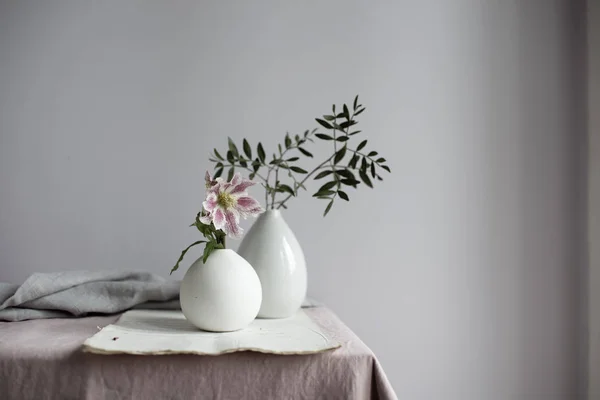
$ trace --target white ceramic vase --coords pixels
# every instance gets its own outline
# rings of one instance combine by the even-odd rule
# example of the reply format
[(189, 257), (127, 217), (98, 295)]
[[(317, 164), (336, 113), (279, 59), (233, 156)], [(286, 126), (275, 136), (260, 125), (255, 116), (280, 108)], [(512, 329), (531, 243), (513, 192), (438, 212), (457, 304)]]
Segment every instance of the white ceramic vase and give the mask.
[(306, 296), (307, 284), (307, 273), (304, 255), (299, 243), (291, 230), (278, 210), (269, 210), (261, 214), (241, 242), (238, 253), (248, 261), (256, 271), (261, 282), (263, 298), (258, 318), (284, 318), (292, 316), (301, 306)]
[(180, 291), (180, 299), (182, 311), (188, 321), (202, 330), (218, 332), (236, 331), (247, 327), (256, 317), (260, 308), (262, 297), (261, 285), (258, 276), (250, 264), (243, 258), (231, 249), (221, 249), (213, 251), (204, 265), (201, 258), (194, 262), (189, 268), (182, 281)]

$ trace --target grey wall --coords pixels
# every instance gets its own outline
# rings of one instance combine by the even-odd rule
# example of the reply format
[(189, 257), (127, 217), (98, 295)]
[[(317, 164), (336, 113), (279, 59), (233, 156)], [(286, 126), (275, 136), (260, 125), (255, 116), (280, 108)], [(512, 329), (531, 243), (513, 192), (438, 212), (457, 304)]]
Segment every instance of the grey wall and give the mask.
[(588, 35), (588, 102), (589, 162), (589, 201), (589, 284), (588, 288), (589, 298), (588, 316), (589, 322), (588, 351), (589, 363), (589, 400), (595, 400), (600, 399), (600, 2), (588, 0), (588, 11), (587, 15)]
[(580, 223), (578, 207), (583, 187), (578, 178), (583, 137), (580, 84), (581, 60), (576, 45), (584, 26), (577, 3), (566, 0), (496, 1), (492, 0), (404, 1), (390, 2), (131, 2), (1, 2), (0, 12), (0, 281), (20, 282), (34, 271), (117, 268), (143, 269), (167, 275), (181, 248), (197, 237), (187, 226), (200, 206), (208, 149), (225, 145), (227, 136), (273, 143), (287, 131), (297, 132), (314, 126), (313, 118), (359, 93), (368, 108), (361, 123), (370, 143), (388, 158), (394, 173), (374, 190), (351, 192), (352, 202), (336, 206), (326, 220), (321, 217), (323, 204), (305, 197), (292, 203), (285, 216), (303, 245), (309, 264), (309, 294), (327, 303), (378, 354), (400, 398), (460, 400), (575, 399), (577, 388), (578, 295)]

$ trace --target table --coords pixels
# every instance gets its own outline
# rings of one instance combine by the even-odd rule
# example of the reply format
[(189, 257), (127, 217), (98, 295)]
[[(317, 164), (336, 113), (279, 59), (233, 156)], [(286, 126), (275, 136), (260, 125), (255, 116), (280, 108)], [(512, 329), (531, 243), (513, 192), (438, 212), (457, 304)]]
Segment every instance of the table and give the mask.
[(120, 315), (90, 317), (74, 319), (52, 319), (17, 322), (0, 322), (0, 396), (4, 399), (256, 399), (264, 400), (271, 399), (397, 399), (374, 353), (331, 311), (323, 306), (304, 310), (329, 336), (343, 344), (340, 349), (319, 354), (289, 356), (248, 352), (241, 352), (218, 356), (178, 355), (148, 356), (88, 354), (81, 351), (81, 344), (101, 328), (116, 321)]

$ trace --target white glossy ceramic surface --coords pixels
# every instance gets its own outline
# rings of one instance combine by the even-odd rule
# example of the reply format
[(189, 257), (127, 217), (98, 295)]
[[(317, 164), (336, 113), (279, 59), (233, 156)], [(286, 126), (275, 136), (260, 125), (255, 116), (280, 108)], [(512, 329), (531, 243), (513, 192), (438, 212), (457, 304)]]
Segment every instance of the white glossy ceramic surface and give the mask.
[(262, 303), (258, 317), (263, 318), (285, 318), (294, 315), (301, 305), (306, 295), (307, 285), (307, 274), (304, 254), (294, 234), (287, 224), (278, 210), (269, 210), (259, 216), (259, 217), (241, 242), (238, 253), (248, 261), (256, 271), (261, 282), (263, 294)]
[(188, 321), (202, 330), (220, 332), (235, 331), (247, 327), (256, 317), (260, 308), (262, 296), (261, 284), (255, 271), (247, 261), (231, 249), (213, 250), (205, 265), (199, 259), (190, 266), (181, 283), (180, 298), (182, 311)]

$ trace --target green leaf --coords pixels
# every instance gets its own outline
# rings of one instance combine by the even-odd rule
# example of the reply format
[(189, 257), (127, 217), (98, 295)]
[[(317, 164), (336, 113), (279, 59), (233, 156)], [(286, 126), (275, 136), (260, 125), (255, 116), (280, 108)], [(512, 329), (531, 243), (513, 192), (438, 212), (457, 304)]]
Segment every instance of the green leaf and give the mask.
[(246, 161), (241, 159), (240, 160), (239, 162), (240, 164), (243, 168), (247, 168), (248, 165)]
[(282, 148), (281, 144), (278, 144), (278, 150), (281, 155), (282, 153)]
[(368, 169), (368, 165), (366, 159), (366, 158), (363, 157), (361, 161), (361, 165), (360, 170), (361, 171), (366, 173), (367, 167)]
[(372, 178), (375, 178), (376, 176), (375, 163), (371, 163), (370, 168), (370, 170)]
[(214, 154), (218, 159), (223, 161), (224, 159), (217, 150), (218, 149), (214, 148)]
[(350, 139), (349, 136), (340, 136), (336, 138), (336, 141), (343, 142), (348, 141)]
[(355, 176), (350, 170), (342, 169), (341, 169), (336, 171), (337, 174), (347, 179), (356, 180)]
[(329, 190), (335, 186), (336, 186), (337, 182), (335, 181), (331, 181), (327, 183), (326, 183), (319, 188), (318, 192)]
[(388, 172), (391, 172), (390, 168), (386, 165), (381, 165), (380, 167), (384, 169)]
[(288, 148), (292, 145), (292, 141), (289, 135), (289, 133), (286, 133), (285, 140), (285, 147)]
[(349, 133), (349, 136), (355, 135), (360, 133), (363, 132), (359, 130), (357, 131), (356, 131)]
[(206, 244), (203, 254), (203, 263), (206, 263), (207, 260), (213, 250), (215, 246), (215, 242), (211, 241)]
[(231, 138), (228, 138), (228, 143), (229, 149), (236, 158), (240, 155), (236, 146)]
[(333, 171), (329, 170), (325, 170), (327, 171), (323, 171), (316, 175), (314, 179), (317, 180), (325, 177), (333, 173)]
[(340, 127), (341, 129), (345, 129), (358, 123), (355, 121), (346, 121), (342, 123), (341, 122)]
[(356, 96), (353, 103), (353, 109), (355, 110), (357, 109), (358, 101), (358, 97), (359, 97), (357, 94)]
[(332, 106), (332, 112), (335, 116), (336, 112), (336, 106), (334, 103)]
[(280, 184), (279, 187), (282, 191), (286, 192), (294, 196), (296, 195), (295, 191), (289, 186), (284, 184)]
[(257, 173), (260, 168), (260, 161), (254, 161), (252, 164), (252, 168), (255, 174), (256, 173)]
[(222, 162), (218, 162), (215, 166), (215, 169), (222, 168), (224, 166)]
[(251, 147), (246, 139), (244, 137), (243, 142), (243, 149), (246, 156), (250, 159), (252, 159), (252, 151)]
[(253, 180), (256, 174), (253, 172), (254, 173), (250, 173), (249, 178), (251, 180)]
[(302, 174), (306, 174), (309, 172), (299, 167), (295, 166), (291, 166), (290, 169), (295, 172), (298, 173)]
[(348, 167), (355, 169), (356, 167), (356, 165), (360, 157), (356, 154), (354, 154), (348, 165)]
[(343, 111), (344, 117), (348, 120), (350, 120), (350, 116), (348, 108), (346, 104), (344, 104), (343, 107)]
[(203, 211), (201, 211), (197, 213), (194, 224), (191, 226), (196, 225), (203, 225), (200, 220), (200, 219), (202, 212)]
[(213, 179), (215, 179), (221, 177), (221, 176), (223, 172), (223, 168), (219, 168), (214, 174)]
[(354, 116), (357, 116), (361, 114), (366, 108), (364, 107), (362, 108), (356, 112), (355, 112)]
[(232, 165), (235, 161), (235, 159), (233, 154), (229, 149), (226, 154), (227, 159)]
[(231, 181), (234, 175), (235, 171), (235, 167), (231, 167), (229, 170), (228, 174), (227, 181)]
[(322, 119), (316, 118), (316, 120), (319, 124), (327, 129), (333, 129), (333, 127), (326, 121)]
[(367, 140), (363, 140), (358, 146), (356, 151), (359, 151), (366, 146), (367, 142)]
[(379, 158), (375, 161), (378, 163), (381, 163), (386, 161), (386, 159), (384, 158)]
[(318, 197), (329, 196), (334, 194), (337, 192), (330, 190), (321, 190), (323, 191), (319, 191), (314, 194), (313, 193), (313, 197)]
[(257, 146), (257, 150), (258, 156), (260, 160), (263, 164), (265, 163), (266, 155), (263, 147), (261, 143), (259, 142)]
[(346, 201), (349, 201), (349, 199), (348, 195), (344, 192), (340, 190), (338, 190), (337, 193), (339, 197)]
[(335, 116), (331, 115), (323, 115), (323, 118), (327, 121), (335, 120)]
[(191, 248), (197, 245), (202, 243), (206, 243), (206, 240), (201, 240), (193, 243), (181, 252), (181, 254), (175, 265), (172, 269), (170, 273), (171, 274), (179, 268), (179, 266), (185, 255), (188, 251)]
[(359, 174), (361, 178), (361, 179), (368, 187), (373, 188), (373, 186), (370, 179), (367, 175), (366, 173), (361, 170), (360, 172), (359, 170)]
[(333, 140), (333, 138), (332, 136), (320, 133), (317, 133), (315, 136), (320, 139), (325, 140)]
[(309, 152), (303, 148), (299, 147), (297, 149), (304, 155), (308, 157), (313, 157), (312, 153)]
[(288, 162), (294, 162), (300, 159), (298, 158), (300, 157), (292, 157), (286, 160)]
[(334, 164), (336, 164), (341, 161), (344, 157), (346, 153), (346, 146), (345, 146), (335, 153), (334, 160), (333, 159)]
[(375, 151), (370, 151), (372, 152), (369, 152), (367, 156), (370, 157), (372, 157), (377, 155), (379, 154)]
[(344, 118), (345, 116), (345, 115), (343, 112), (338, 114), (337, 113), (336, 118), (341, 119), (339, 118)]
[(323, 215), (324, 217), (328, 214), (331, 209), (332, 206), (334, 202), (332, 199), (326, 208)]
[(340, 180), (341, 183), (348, 186), (352, 186), (352, 187), (356, 188), (357, 185), (360, 184), (360, 181), (356, 180), (347, 179), (344, 179)]

